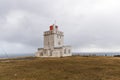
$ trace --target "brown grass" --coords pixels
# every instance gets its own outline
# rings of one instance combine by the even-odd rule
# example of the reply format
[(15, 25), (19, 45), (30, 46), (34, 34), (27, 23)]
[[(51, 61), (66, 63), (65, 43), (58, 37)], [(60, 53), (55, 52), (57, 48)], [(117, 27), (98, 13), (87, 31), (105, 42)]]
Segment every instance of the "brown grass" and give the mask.
[(73, 56), (75, 57), (57, 58), (29, 58), (24, 60), (20, 59), (12, 59), (5, 61), (0, 61), (0, 80), (120, 80), (120, 58), (114, 57), (85, 57)]

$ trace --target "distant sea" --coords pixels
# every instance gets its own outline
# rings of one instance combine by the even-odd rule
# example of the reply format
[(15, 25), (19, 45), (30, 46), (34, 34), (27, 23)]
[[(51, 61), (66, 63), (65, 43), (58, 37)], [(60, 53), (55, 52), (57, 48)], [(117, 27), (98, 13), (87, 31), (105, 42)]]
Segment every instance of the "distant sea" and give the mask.
[(73, 55), (88, 56), (109, 56), (120, 55), (120, 52), (76, 52), (78, 53), (74, 52)]
[[(109, 56), (120, 55), (120, 52), (76, 52), (78, 53), (74, 52), (73, 51), (73, 55), (87, 56)], [(9, 53), (10, 54), (3, 53), (5, 54), (1, 53), (0, 54), (0, 58), (13, 58), (26, 57), (31, 57), (29, 56), (34, 57), (36, 55), (33, 53), (15, 53), (17, 54), (13, 53), (15, 54)]]
[(0, 54), (0, 58), (13, 58), (26, 57), (31, 57), (29, 56), (34, 57), (36, 55), (33, 53), (6, 53), (8, 54), (4, 53), (5, 54), (1, 53)]

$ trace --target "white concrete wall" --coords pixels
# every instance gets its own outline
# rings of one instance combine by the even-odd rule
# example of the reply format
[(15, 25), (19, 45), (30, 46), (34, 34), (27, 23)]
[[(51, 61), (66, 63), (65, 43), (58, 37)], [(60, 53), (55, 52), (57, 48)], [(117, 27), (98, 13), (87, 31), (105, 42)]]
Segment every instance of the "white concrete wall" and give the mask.
[(39, 49), (41, 50), (37, 50), (39, 51), (35, 53), (35, 56), (38, 57), (42, 56), (41, 53), (43, 54), (45, 53), (43, 53), (44, 49)]
[[(64, 47), (52, 50), (47, 49), (43, 49), (39, 50), (36, 54), (36, 57), (61, 57), (72, 56), (72, 51), (70, 46), (66, 46)], [(43, 55), (41, 55), (42, 52)]]
[(45, 35), (44, 36), (44, 49), (53, 49), (54, 45), (54, 34), (49, 33), (51, 32), (46, 32), (49, 34)]
[(53, 32), (55, 31), (47, 31), (45, 32), (44, 33), (44, 48), (47, 49), (53, 49), (55, 47), (62, 47), (64, 43), (64, 37), (63, 32), (59, 31)]
[(62, 47), (64, 43), (64, 37), (63, 32), (57, 31), (55, 35), (54, 36), (54, 47)]
[(63, 49), (63, 54), (61, 55), (66, 56), (72, 56), (72, 50), (71, 46), (64, 46)]

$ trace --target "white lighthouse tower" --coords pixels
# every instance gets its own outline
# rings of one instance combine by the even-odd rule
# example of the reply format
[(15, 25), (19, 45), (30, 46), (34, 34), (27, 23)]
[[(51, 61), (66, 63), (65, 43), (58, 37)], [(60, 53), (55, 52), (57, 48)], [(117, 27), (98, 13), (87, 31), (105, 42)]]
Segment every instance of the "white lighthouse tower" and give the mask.
[(54, 24), (52, 26), (51, 24), (49, 31), (45, 31), (44, 34), (44, 48), (38, 48), (38, 52), (36, 53), (36, 57), (59, 57), (72, 56), (71, 47), (72, 46), (64, 46), (64, 36), (63, 32), (62, 32), (58, 30), (58, 26)]
[(63, 45), (63, 36), (64, 38), (63, 32), (59, 31), (58, 30), (58, 26), (57, 26), (53, 24), (53, 25), (50, 26), (50, 30), (45, 32), (44, 35), (44, 49), (54, 49), (54, 47), (62, 47)]

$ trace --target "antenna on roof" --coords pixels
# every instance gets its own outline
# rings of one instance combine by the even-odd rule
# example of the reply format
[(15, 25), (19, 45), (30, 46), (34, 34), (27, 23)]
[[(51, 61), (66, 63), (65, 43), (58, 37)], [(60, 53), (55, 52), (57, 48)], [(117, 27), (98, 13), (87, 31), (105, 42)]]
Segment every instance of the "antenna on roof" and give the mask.
[(56, 24), (56, 19), (54, 22), (55, 26)]

